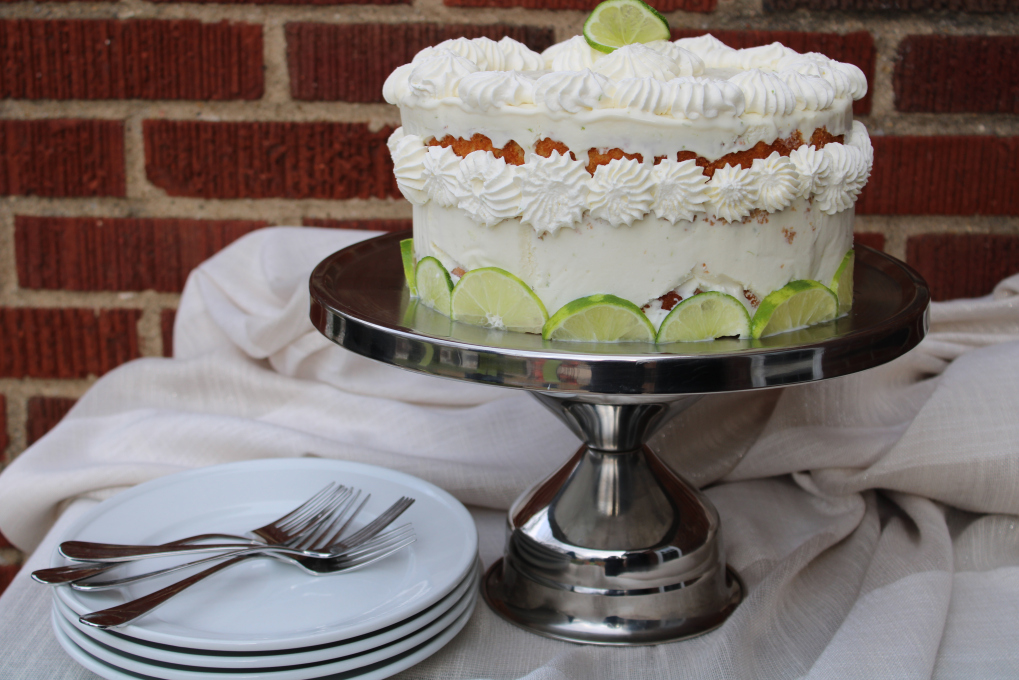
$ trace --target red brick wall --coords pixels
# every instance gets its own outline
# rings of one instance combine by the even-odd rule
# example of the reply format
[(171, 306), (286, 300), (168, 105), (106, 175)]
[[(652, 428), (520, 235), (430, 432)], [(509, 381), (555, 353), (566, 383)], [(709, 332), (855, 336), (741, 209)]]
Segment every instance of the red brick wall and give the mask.
[[(386, 230), (404, 227), (411, 212), (395, 188), (385, 140), (400, 118), (381, 98), (381, 85), (388, 72), (425, 46), (453, 36), (512, 36), (538, 49), (578, 33), (594, 0), (226, 0), (175, 5), (170, 1), (43, 2), (0, 0), (0, 405), (0, 443), (8, 460), (45, 432), (97, 376), (134, 357), (171, 355), (174, 309), (187, 274), (197, 263), (252, 229), (281, 224)], [(800, 50), (816, 50), (858, 65), (870, 79), (871, 93), (855, 109), (871, 130), (877, 154), (874, 175), (858, 206), (860, 240), (906, 259), (928, 276), (938, 299), (987, 293), (997, 279), (1019, 268), (1019, 0), (651, 0), (669, 19), (677, 38), (711, 31), (732, 46), (752, 46), (780, 40)]]

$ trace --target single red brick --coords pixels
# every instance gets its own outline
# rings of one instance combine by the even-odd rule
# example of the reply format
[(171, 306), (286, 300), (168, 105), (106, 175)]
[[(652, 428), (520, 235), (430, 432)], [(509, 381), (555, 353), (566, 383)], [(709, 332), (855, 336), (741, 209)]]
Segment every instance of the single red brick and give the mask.
[(143, 124), (147, 175), (150, 181), (171, 195), (210, 198), (310, 198), (333, 199), (399, 197), (389, 151), (385, 143), (393, 129), (389, 126), (373, 132), (364, 123), (208, 122), (161, 120), (146, 120)]
[(855, 207), (859, 214), (1019, 215), (1019, 156), (1019, 137), (969, 136), (934, 136), (930, 137), (876, 136), (872, 138), (875, 151), (874, 170)]
[(860, 11), (896, 14), (904, 12), (945, 11), (957, 12), (988, 13), (1015, 12), (1016, 8), (1015, 0), (763, 0), (763, 8), (766, 12), (777, 11), (790, 11), (800, 9), (823, 11)]
[(173, 357), (173, 332), (176, 313), (176, 309), (163, 309), (160, 314), (161, 332), (163, 348), (163, 357)]
[(382, 89), (385, 79), (397, 67), (410, 62), (417, 52), (444, 40), (461, 37), (473, 38), (485, 36), (497, 40), (507, 36), (524, 43), (539, 52), (554, 43), (554, 29), (524, 26), (490, 25), (392, 24), (343, 24), (291, 23), (286, 26), (288, 62), (292, 95), (295, 99), (325, 101), (382, 102)]
[(140, 356), (137, 329), (137, 324), (141, 311), (134, 309), (107, 309), (103, 310), (8, 307), (0, 309), (0, 377), (15, 378), (85, 378), (91, 375), (102, 375), (120, 364)]
[(59, 422), (75, 404), (77, 400), (73, 398), (41, 397), (31, 397), (28, 401), (26, 431), (26, 441), (30, 445), (36, 442)]
[(75, 218), (15, 216), (15, 245), (19, 284), (22, 288), (37, 289), (91, 291), (127, 291), (154, 290), (164, 292), (180, 292), (191, 269), (238, 238), (256, 229), (267, 226), (266, 222), (233, 220), (225, 221), (160, 218)]
[(0, 594), (2, 594), (10, 584), (19, 571), (20, 569), (20, 565), (0, 565)]
[(896, 109), (906, 112), (964, 113), (1019, 113), (1019, 36), (961, 36), (911, 35), (901, 41), (893, 79)]
[(260, 99), (263, 91), (263, 42), (261, 25), (224, 22), (209, 24), (193, 20), (6, 20), (0, 22), (0, 97), (23, 99), (104, 99), (195, 100)]
[(850, 63), (860, 68), (868, 79), (868, 95), (853, 104), (853, 114), (864, 115), (870, 113), (872, 98), (871, 92), (874, 75), (876, 54), (873, 37), (869, 32), (862, 31), (845, 34), (789, 31), (733, 30), (672, 29), (673, 39), (696, 37), (710, 32), (713, 36), (733, 48), (742, 49), (778, 42), (801, 53), (818, 52), (838, 61)]
[(125, 186), (123, 126), (122, 121), (44, 119), (40, 120), (0, 120), (0, 195), (35, 195), (55, 197), (125, 196)]
[(313, 218), (305, 217), (302, 222), (304, 226), (330, 228), (376, 231), (386, 232), (408, 230), (412, 228), (412, 220), (408, 219), (347, 219)]
[(884, 251), (885, 237), (882, 233), (862, 233), (858, 232), (854, 234), (854, 240), (855, 244), (867, 246), (879, 250)]
[[(600, 0), (444, 0), (444, 4), (448, 6), (473, 7), (522, 7), (530, 9), (563, 10), (584, 10), (589, 11), (599, 4)], [(712, 12), (715, 8), (718, 0), (649, 0), (648, 4), (662, 12), (669, 12), (679, 10), (695, 12)]]
[(924, 234), (910, 237), (907, 242), (907, 262), (916, 269), (929, 283), (933, 300), (976, 297), (988, 294), (1000, 280), (1019, 272), (1019, 235), (964, 234)]
[[(0, 395), (0, 455), (5, 451), (10, 442), (7, 424), (6, 399), (4, 395)], [(10, 547), (5, 538), (0, 533), (0, 548)]]

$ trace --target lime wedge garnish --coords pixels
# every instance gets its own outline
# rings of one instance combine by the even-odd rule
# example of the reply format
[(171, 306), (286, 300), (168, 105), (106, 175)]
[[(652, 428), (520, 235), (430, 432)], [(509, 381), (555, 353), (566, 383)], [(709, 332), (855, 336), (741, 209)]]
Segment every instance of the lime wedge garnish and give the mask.
[(653, 326), (641, 309), (631, 302), (613, 295), (597, 294), (575, 300), (562, 307), (546, 322), (542, 330), (542, 337), (549, 340), (572, 341), (612, 342), (635, 341), (653, 342), (655, 333)]
[(646, 43), (661, 40), (671, 40), (671, 33), (667, 21), (661, 14), (641, 0), (605, 0), (596, 6), (585, 22), (583, 32), (585, 39), (592, 48), (608, 54), (621, 46), (638, 43)]
[(673, 308), (662, 323), (655, 342), (664, 343), (701, 341), (730, 336), (748, 337), (750, 333), (750, 317), (745, 306), (732, 296), (719, 292), (704, 292), (683, 300)]
[(503, 269), (492, 267), (470, 270), (459, 280), (452, 292), (452, 318), (457, 321), (478, 326), (522, 332), (540, 333), (548, 315), (543, 303), (523, 281)]
[(855, 254), (855, 250), (849, 250), (842, 261), (833, 278), (830, 288), (838, 296), (839, 310), (840, 315), (846, 313), (852, 308), (853, 298), (853, 285)]
[(751, 336), (756, 339), (834, 319), (838, 312), (838, 299), (832, 291), (816, 281), (799, 280), (792, 282), (766, 296), (757, 309), (751, 324)]
[(451, 294), (453, 287), (451, 279), (445, 268), (436, 258), (428, 256), (423, 258), (417, 263), (416, 276), (417, 293), (422, 303), (450, 317), (451, 303)]
[(412, 237), (411, 239), (404, 239), (400, 241), (400, 249), (405, 276), (411, 295), (416, 297), (417, 293), (415, 271), (414, 248)]

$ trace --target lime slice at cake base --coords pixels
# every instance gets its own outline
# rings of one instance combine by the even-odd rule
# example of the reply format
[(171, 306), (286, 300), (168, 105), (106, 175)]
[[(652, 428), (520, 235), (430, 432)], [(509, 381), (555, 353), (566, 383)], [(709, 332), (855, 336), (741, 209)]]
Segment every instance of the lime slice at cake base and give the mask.
[(418, 295), (416, 284), (414, 250), (413, 238), (410, 239), (404, 239), (400, 241), (400, 248), (402, 261), (406, 280), (409, 289), (412, 296)]
[(839, 306), (839, 314), (845, 314), (852, 308), (853, 298), (853, 284), (855, 257), (855, 250), (849, 250), (843, 259), (832, 280), (830, 288), (837, 295)]
[(417, 293), (422, 303), (450, 317), (451, 307), (451, 293), (454, 288), (450, 277), (444, 266), (434, 257), (427, 256), (418, 262), (416, 268), (416, 281)]
[(548, 317), (544, 304), (522, 280), (505, 270), (493, 266), (470, 270), (458, 282), (452, 292), (451, 316), (456, 321), (479, 326), (521, 332), (539, 333)]
[(799, 280), (791, 282), (782, 288), (771, 293), (759, 304), (751, 323), (751, 336), (756, 339), (831, 320), (838, 315), (838, 299), (832, 291), (816, 281)]
[(635, 341), (654, 342), (655, 329), (642, 310), (633, 303), (613, 295), (597, 294), (575, 300), (562, 307), (549, 319), (542, 330), (542, 337), (548, 340), (583, 342), (612, 342)]
[(592, 48), (605, 53), (609, 53), (620, 47), (630, 44), (651, 42), (659, 40), (671, 40), (671, 33), (666, 19), (654, 9), (641, 0), (606, 0), (596, 6), (585, 22), (583, 32), (585, 39)]
[(720, 292), (704, 292), (683, 300), (672, 309), (661, 325), (655, 342), (664, 343), (701, 341), (730, 336), (749, 337), (751, 320), (745, 306), (734, 297)]

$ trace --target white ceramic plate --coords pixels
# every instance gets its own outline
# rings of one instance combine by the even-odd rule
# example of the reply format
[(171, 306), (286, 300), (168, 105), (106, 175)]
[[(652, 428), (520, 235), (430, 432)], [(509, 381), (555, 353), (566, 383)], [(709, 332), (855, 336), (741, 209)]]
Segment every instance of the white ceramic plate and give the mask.
[(55, 598), (53, 604), (56, 612), (78, 632), (105, 646), (129, 655), (152, 661), (188, 666), (235, 670), (277, 668), (336, 660), (375, 649), (402, 639), (427, 626), (455, 607), (465, 595), (477, 591), (480, 564), (445, 598), (418, 615), (375, 634), (362, 636), (333, 645), (320, 646), (296, 652), (281, 652), (262, 654), (201, 652), (149, 644), (142, 644), (114, 633), (81, 624), (78, 619), (60, 600)]
[[(156, 544), (203, 532), (244, 533), (285, 514), (333, 480), (363, 490), (373, 496), (353, 528), (368, 522), (402, 495), (417, 499), (399, 520), (412, 522), (418, 539), (413, 545), (365, 569), (327, 576), (311, 576), (289, 564), (268, 558), (247, 560), (196, 585), (118, 632), (137, 641), (195, 650), (230, 652), (266, 652), (332, 644), (381, 630), (418, 614), (447, 596), (465, 578), (477, 560), (477, 534), (471, 515), (455, 498), (433, 485), (403, 473), (364, 464), (313, 458), (248, 461), (198, 469), (150, 481), (115, 496), (84, 515), (62, 539), (108, 542)], [(53, 589), (62, 603), (77, 615), (119, 605), (180, 579), (179, 573), (116, 590), (86, 593), (64, 588)], [(168, 558), (124, 566), (122, 574), (138, 573), (168, 564)], [(51, 565), (67, 564), (57, 553)]]
[[(477, 600), (476, 594), (468, 607), (453, 623), (430, 639), (413, 648), (384, 660), (346, 672), (329, 670), (329, 664), (301, 669), (309, 673), (299, 676), (305, 680), (320, 678), (324, 680), (383, 680), (424, 660), (442, 648), (467, 624)], [(62, 618), (53, 610), (52, 615), (54, 632), (58, 642), (71, 657), (87, 669), (108, 680), (167, 680), (163, 668), (152, 665), (145, 665), (143, 671), (131, 671), (93, 656), (75, 643), (61, 625)], [(218, 680), (245, 678), (277, 678), (277, 676), (238, 674), (227, 671), (206, 676)], [(63, 623), (70, 631), (74, 631), (73, 627)], [(90, 639), (82, 635), (83, 640)], [(185, 676), (191, 678), (198, 676)]]

